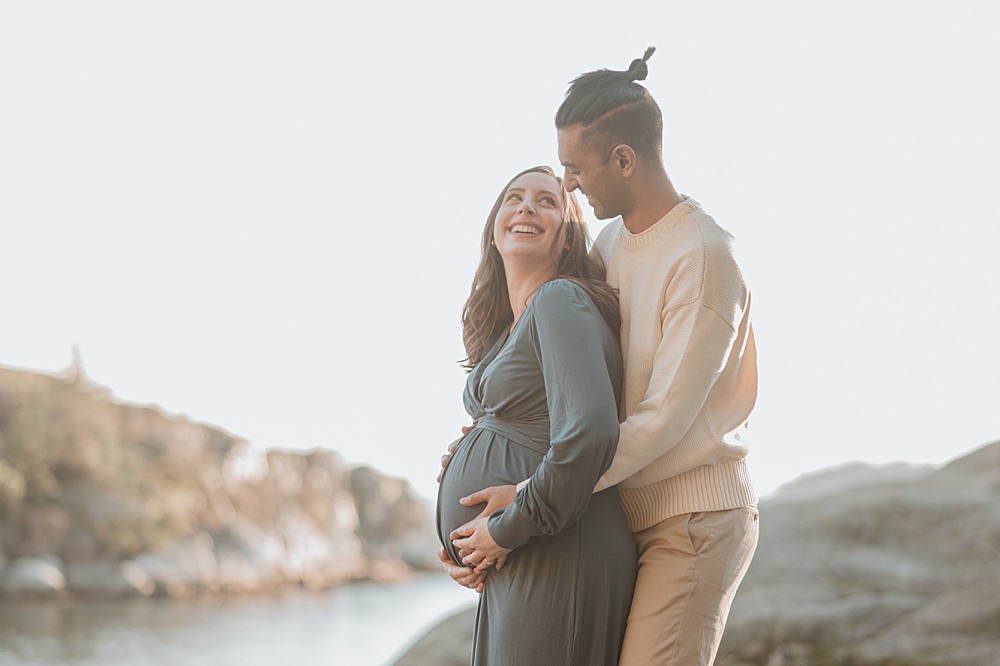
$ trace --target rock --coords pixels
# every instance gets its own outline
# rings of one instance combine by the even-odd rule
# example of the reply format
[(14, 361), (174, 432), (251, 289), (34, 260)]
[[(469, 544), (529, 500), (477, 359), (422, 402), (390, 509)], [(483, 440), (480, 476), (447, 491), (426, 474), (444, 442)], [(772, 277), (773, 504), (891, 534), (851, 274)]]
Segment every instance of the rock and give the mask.
[(773, 652), (767, 662), (766, 666), (813, 666), (816, 662), (816, 652), (814, 648), (808, 644), (798, 643), (793, 643), (779, 647)]
[(91, 595), (135, 595), (148, 595), (151, 584), (159, 594), (184, 596), (204, 592), (269, 592), (285, 584), (321, 589), (354, 579), (398, 580), (420, 569), (439, 570), (432, 513), (404, 479), (389, 477), (367, 467), (353, 469), (335, 452), (320, 449), (309, 451), (262, 450), (225, 430), (162, 412), (159, 408), (117, 403), (109, 391), (79, 377), (71, 380), (0, 367), (0, 439), (4, 472), (0, 478), (0, 561), (56, 552), (63, 556), (70, 589)]
[(874, 487), (884, 487), (889, 484), (915, 481), (932, 473), (936, 468), (930, 465), (916, 465), (905, 463), (892, 463), (884, 465), (870, 465), (858, 462), (853, 462), (836, 467), (804, 475), (779, 487), (774, 496), (767, 499), (770, 504), (818, 499), (852, 490)]
[(848, 663), (860, 666), (893, 663), (931, 663), (947, 666), (993, 664), (1000, 651), (1000, 577), (995, 563), (1000, 541), (1000, 442), (995, 442), (960, 458), (941, 469), (907, 481), (896, 478), (883, 483), (850, 484), (829, 492), (833, 484), (816, 477), (823, 494), (800, 492), (798, 500), (777, 497), (761, 503), (761, 535), (757, 553), (734, 601), (718, 662), (722, 666), (741, 662), (760, 663)]
[(364, 543), (366, 556), (383, 559), (401, 560), (411, 567), (428, 571), (438, 571), (440, 564), (435, 554), (439, 547), (436, 534), (431, 525), (430, 511), (414, 493), (409, 483), (402, 479), (387, 477), (366, 466), (361, 466), (350, 472), (350, 487), (356, 505), (359, 522), (358, 532)]
[(14, 537), (17, 541), (12, 544), (9, 552), (16, 557), (32, 557), (42, 553), (62, 552), (63, 541), (72, 523), (72, 518), (66, 510), (52, 501), (29, 505), (23, 505), (18, 513), (18, 528)]
[(472, 656), (473, 633), (477, 609), (473, 608), (458, 612), (441, 621), (415, 643), (396, 661), (394, 666), (468, 666)]
[(156, 589), (156, 582), (133, 561), (120, 562), (105, 560), (69, 564), (67, 579), (70, 588), (73, 592), (93, 596), (132, 597), (143, 597), (151, 595)]
[(176, 542), (161, 552), (143, 553), (134, 558), (133, 562), (155, 585), (157, 593), (172, 597), (183, 597), (190, 596), (201, 590), (216, 590), (219, 584), (218, 573), (218, 564), (215, 556), (213, 540), (208, 533), (201, 532)]
[(26, 557), (15, 560), (8, 568), (0, 586), (0, 590), (7, 595), (32, 595), (51, 596), (65, 591), (67, 587), (67, 582), (59, 566), (52, 562), (42, 558), (32, 557)]
[(244, 518), (236, 518), (221, 529), (212, 533), (218, 565), (217, 584), (226, 591), (252, 592), (276, 588), (285, 582), (283, 564), (286, 559), (286, 552), (283, 542), (277, 537)]

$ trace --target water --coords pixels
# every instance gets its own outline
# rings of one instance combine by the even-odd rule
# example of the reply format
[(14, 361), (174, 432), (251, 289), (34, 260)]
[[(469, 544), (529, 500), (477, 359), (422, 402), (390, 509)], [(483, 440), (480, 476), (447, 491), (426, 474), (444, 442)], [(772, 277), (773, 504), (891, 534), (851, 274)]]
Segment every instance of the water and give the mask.
[(476, 604), (476, 594), (460, 587), (444, 576), (432, 575), (393, 585), (357, 583), (323, 593), (291, 592), (276, 598), (253, 598), (210, 601), (196, 600), (145, 599), (124, 601), (22, 602), (0, 604), (0, 666), (250, 666), (258, 664), (289, 664), (297, 666), (378, 665), (391, 663), (421, 634), (451, 612)]

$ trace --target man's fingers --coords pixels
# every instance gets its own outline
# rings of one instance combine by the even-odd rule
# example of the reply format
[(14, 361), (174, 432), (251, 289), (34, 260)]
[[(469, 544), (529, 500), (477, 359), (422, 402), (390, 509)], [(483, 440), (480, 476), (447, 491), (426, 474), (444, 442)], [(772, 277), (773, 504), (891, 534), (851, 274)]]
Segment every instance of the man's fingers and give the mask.
[(486, 489), (478, 491), (460, 499), (458, 502), (464, 506), (473, 506), (482, 503), (487, 502), (489, 497)]
[(482, 489), (460, 499), (459, 502), (464, 506), (474, 506), (485, 503), (486, 505), (479, 517), (484, 517), (489, 516), (498, 510), (508, 507), (514, 500), (517, 490), (515, 486), (511, 485), (506, 485), (502, 486), (494, 486)]
[(497, 558), (495, 566), (497, 570), (501, 569), (506, 562), (507, 558), (507, 553)]

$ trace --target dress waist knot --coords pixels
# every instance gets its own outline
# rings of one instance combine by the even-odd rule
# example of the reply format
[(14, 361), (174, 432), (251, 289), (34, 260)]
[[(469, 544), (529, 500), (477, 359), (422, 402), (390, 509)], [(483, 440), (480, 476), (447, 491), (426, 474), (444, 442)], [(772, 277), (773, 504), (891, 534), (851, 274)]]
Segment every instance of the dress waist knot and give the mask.
[[(491, 414), (484, 414), (476, 420), (476, 427), (494, 432), (518, 444), (543, 455), (547, 453), (549, 447), (548, 442), (548, 422), (535, 424), (530, 422), (522, 424), (522, 428)], [(544, 441), (538, 441), (539, 435), (544, 436)], [(544, 426), (544, 431), (540, 426)]]

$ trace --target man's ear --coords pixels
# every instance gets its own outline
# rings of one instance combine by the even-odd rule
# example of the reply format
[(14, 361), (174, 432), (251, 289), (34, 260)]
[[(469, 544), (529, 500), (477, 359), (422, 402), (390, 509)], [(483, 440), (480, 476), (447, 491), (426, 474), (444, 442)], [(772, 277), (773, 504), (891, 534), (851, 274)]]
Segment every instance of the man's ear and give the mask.
[(633, 173), (636, 167), (636, 154), (632, 147), (626, 144), (619, 144), (613, 149), (611, 158), (618, 171), (625, 177), (630, 177)]

